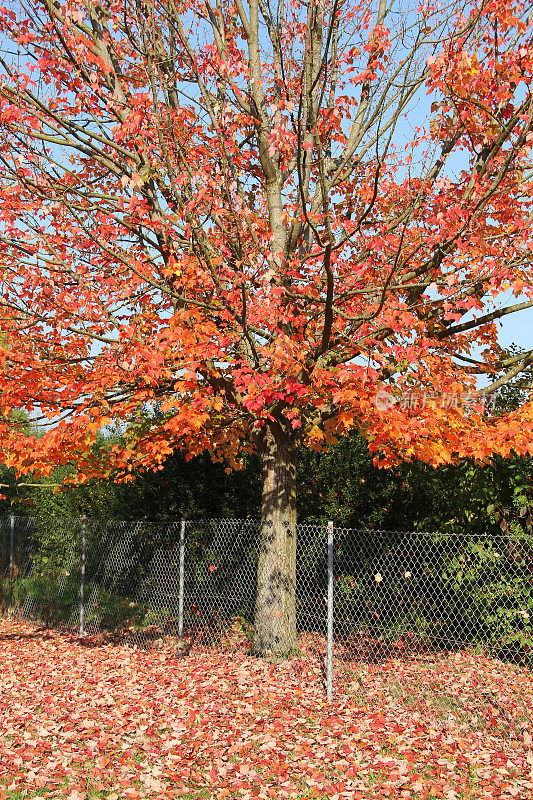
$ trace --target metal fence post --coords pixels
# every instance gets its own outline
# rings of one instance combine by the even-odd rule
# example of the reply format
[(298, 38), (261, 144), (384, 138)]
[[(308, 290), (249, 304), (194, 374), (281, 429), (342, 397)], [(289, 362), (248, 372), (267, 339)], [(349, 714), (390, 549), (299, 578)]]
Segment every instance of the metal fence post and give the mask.
[(180, 526), (180, 545), (179, 568), (179, 589), (178, 612), (178, 658), (182, 657), (184, 617), (184, 577), (185, 555), (185, 519), (182, 519)]
[(9, 587), (8, 606), (8, 610), (11, 608), (13, 591), (14, 562), (14, 514), (10, 514), (10, 547), (9, 570)]
[(334, 544), (333, 521), (328, 521), (328, 583), (327, 606), (327, 654), (326, 677), (326, 694), (328, 702), (332, 700), (333, 670), (333, 625), (334, 611), (333, 606), (334, 602), (333, 583), (333, 548)]
[(81, 554), (81, 568), (80, 591), (79, 629), (79, 635), (82, 639), (84, 635), (85, 599), (85, 579), (86, 557), (86, 526), (87, 522), (85, 514), (82, 518), (82, 531)]

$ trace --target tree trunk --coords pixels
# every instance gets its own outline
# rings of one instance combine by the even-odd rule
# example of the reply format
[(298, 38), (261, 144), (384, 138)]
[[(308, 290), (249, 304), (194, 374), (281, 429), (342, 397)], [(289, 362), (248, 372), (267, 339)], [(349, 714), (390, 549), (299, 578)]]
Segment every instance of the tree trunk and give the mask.
[(263, 482), (261, 528), (253, 648), (254, 653), (265, 656), (290, 656), (298, 651), (296, 627), (296, 489), (295, 477), (297, 448), (293, 437), (276, 425), (267, 428), (264, 436), (263, 457)]

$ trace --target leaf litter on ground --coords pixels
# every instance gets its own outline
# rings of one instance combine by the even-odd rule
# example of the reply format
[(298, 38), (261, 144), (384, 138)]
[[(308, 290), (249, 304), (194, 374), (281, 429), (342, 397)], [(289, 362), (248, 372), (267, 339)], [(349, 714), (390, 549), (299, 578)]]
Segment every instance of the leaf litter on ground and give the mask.
[(335, 800), (365, 800), (375, 798), (443, 798), (447, 800), (531, 798), (533, 794), (533, 676), (528, 670), (493, 659), (462, 652), (388, 659), (351, 665), (338, 661), (334, 701), (327, 704), (322, 684), (323, 666), (311, 649), (306, 657), (276, 664), (247, 656), (243, 650), (230, 654), (205, 650), (178, 660), (173, 644), (150, 651), (86, 640), (12, 620), (0, 620), (0, 800), (63, 798), (70, 800), (145, 800), (217, 798), (315, 798)]

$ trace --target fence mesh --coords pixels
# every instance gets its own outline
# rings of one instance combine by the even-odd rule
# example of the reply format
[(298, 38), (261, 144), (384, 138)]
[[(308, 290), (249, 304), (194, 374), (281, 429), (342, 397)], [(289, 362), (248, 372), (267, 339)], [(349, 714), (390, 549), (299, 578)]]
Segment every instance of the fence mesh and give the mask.
[(533, 536), (468, 536), (388, 531), (336, 529), (334, 554), (336, 640), (344, 643), (348, 656), (374, 659), (407, 650), (433, 649), (450, 650), (468, 647), (508, 659), (527, 661), (531, 655), (533, 607)]
[(533, 696), (528, 671), (533, 665), (533, 537), (528, 535), (498, 536), (452, 535), (336, 528), (334, 551), (334, 672), (337, 691), (348, 693), (369, 709), (394, 711), (433, 716), (436, 726), (451, 720), (466, 732), (478, 729), (510, 734), (533, 726)]
[[(185, 653), (193, 647), (216, 647), (227, 651), (236, 647), (249, 648), (252, 636), (256, 594), (260, 527), (256, 521), (226, 519), (183, 522), (164, 525), (88, 520), (85, 524), (85, 570), (83, 616), (84, 633), (90, 635), (105, 634), (138, 646), (153, 646), (161, 643), (162, 638), (177, 637), (180, 632), (180, 580), (181, 588), (183, 647)], [(56, 520), (52, 522), (14, 517), (14, 545), (10, 572), (10, 517), (0, 519), (0, 547), (1, 605), (14, 614), (75, 630), (80, 626), (82, 543), (82, 520)], [(325, 529), (321, 526), (302, 525), (298, 530), (296, 586), (297, 627), (304, 639), (316, 634), (323, 638), (326, 631), (326, 597), (327, 574), (324, 570)], [(182, 535), (184, 544), (182, 557), (180, 545)]]
[[(297, 535), (296, 578), (296, 614), (300, 656), (293, 657), (295, 667), (312, 664), (317, 677), (326, 681), (328, 618), (334, 692), (354, 692), (365, 704), (383, 696), (384, 684), (372, 680), (388, 666), (386, 691), (404, 703), (424, 699), (424, 680), (449, 714), (454, 691), (443, 684), (448, 658), (466, 657), (465, 652), (529, 667), (533, 666), (533, 535), (469, 536), (334, 528), (332, 570), (328, 575), (328, 529), (320, 525), (299, 525)], [(181, 655), (207, 648), (223, 652), (249, 652), (252, 645), (261, 529), (256, 521), (231, 519), (177, 522), (165, 525), (67, 519), (46, 520), (0, 517), (0, 610), (60, 627), (95, 637), (107, 637), (142, 647), (175, 646)], [(334, 587), (328, 605), (328, 578)], [(421, 679), (420, 663), (430, 671)]]

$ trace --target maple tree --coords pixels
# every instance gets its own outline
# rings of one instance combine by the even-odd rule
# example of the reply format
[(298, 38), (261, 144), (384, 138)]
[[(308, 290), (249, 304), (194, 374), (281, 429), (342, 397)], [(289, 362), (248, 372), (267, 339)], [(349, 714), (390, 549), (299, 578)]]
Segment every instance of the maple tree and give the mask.
[[(2, 456), (9, 467), (45, 475), (56, 465), (76, 460), (79, 480), (104, 472), (126, 480), (140, 467), (157, 467), (179, 446), (192, 455), (208, 449), (235, 468), (244, 452), (255, 448), (263, 457), (264, 480), (255, 639), (257, 653), (296, 649), (295, 579), (295, 458), (301, 442), (319, 447), (356, 426), (385, 463), (415, 456), (430, 462), (532, 451), (532, 406), (526, 401), (509, 414), (491, 418), (480, 403), (391, 404), (415, 391), (451, 398), (475, 390), (477, 377), (485, 372), (494, 390), (531, 365), (533, 351), (507, 357), (498, 343), (498, 320), (532, 305), (533, 218), (530, 151), (533, 140), (533, 49), (527, 5), (516, 0), (407, 7), (381, 1), (374, 7), (358, 0), (280, 1), (275, 8), (266, 0), (102, 0), (38, 0), (1, 9), (0, 149), (1, 333)], [(102, 427), (120, 420), (125, 428), (104, 466), (92, 446)], [(11, 429), (10, 409), (23, 409), (49, 428), (42, 437)], [(156, 416), (138, 413), (142, 404), (160, 408)]]

